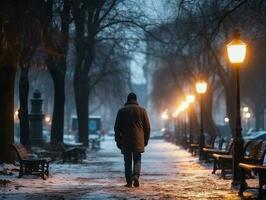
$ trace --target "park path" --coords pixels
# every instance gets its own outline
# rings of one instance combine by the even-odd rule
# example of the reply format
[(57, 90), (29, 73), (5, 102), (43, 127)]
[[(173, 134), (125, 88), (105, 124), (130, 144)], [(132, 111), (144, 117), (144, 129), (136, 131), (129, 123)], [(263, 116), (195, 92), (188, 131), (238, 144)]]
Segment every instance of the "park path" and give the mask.
[(140, 181), (142, 187), (138, 188), (126, 188), (122, 186), (126, 183), (123, 177), (123, 159), (121, 154), (116, 148), (113, 138), (109, 137), (102, 144), (102, 150), (95, 152), (90, 152), (83, 164), (51, 164), (51, 176), (45, 181), (31, 177), (24, 177), (18, 180), (15, 176), (4, 177), (12, 181), (7, 187), (0, 187), (0, 199), (10, 200), (11, 199), (28, 199), (39, 200), (43, 199), (60, 200), (64, 200), (110, 199), (195, 199), (199, 200), (204, 199), (226, 199), (230, 200), (239, 199), (237, 192), (230, 189), (230, 180), (222, 180), (217, 176), (211, 174), (211, 166), (198, 164), (197, 158), (193, 157), (186, 151), (172, 144), (159, 140), (151, 140), (147, 149), (143, 157), (142, 173)]

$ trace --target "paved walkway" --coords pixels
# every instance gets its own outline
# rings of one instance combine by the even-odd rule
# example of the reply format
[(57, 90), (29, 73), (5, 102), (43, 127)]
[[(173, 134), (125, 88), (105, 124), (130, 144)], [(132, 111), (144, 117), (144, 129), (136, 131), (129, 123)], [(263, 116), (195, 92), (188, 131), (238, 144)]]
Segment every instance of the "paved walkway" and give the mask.
[[(90, 199), (160, 199), (164, 200), (167, 199), (220, 199), (226, 199), (230, 200), (239, 199), (237, 192), (233, 192), (230, 188), (230, 180), (221, 180), (215, 175), (211, 175), (211, 166), (203, 166), (197, 162), (197, 158), (190, 157), (190, 154), (176, 146), (165, 142), (161, 140), (151, 140), (149, 145), (143, 157), (142, 173), (140, 181), (142, 187), (138, 188), (126, 188), (122, 186), (126, 183), (123, 176), (123, 160), (121, 154), (116, 148), (112, 138), (110, 138), (103, 142), (101, 151), (89, 153), (88, 159), (82, 164), (51, 164), (51, 170), (52, 174), (48, 180), (44, 181), (39, 178), (28, 177), (17, 179), (15, 175), (11, 177), (5, 177), (12, 181), (7, 187), (0, 187), (0, 199), (31, 199), (35, 200), (48, 199), (64, 199), (68, 200), (73, 199), (85, 200)], [(1, 175), (0, 179), (4, 179)]]

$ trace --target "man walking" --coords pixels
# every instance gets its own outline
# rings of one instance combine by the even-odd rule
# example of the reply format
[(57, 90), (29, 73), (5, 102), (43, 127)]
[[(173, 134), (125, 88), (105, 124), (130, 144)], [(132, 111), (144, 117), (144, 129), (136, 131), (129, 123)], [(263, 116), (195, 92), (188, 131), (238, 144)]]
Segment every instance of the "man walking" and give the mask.
[[(145, 109), (139, 106), (137, 101), (137, 97), (135, 93), (130, 93), (127, 98), (127, 102), (125, 104), (123, 108), (118, 111), (114, 128), (115, 134), (115, 139), (117, 146), (121, 151), (124, 156), (125, 173), (126, 183), (127, 181), (126, 187), (132, 187), (132, 182), (135, 187), (139, 187), (139, 179), (141, 167), (141, 155), (144, 151), (144, 147), (147, 146), (150, 135), (150, 125), (148, 117)], [(132, 160), (133, 162), (133, 172), (132, 169)]]

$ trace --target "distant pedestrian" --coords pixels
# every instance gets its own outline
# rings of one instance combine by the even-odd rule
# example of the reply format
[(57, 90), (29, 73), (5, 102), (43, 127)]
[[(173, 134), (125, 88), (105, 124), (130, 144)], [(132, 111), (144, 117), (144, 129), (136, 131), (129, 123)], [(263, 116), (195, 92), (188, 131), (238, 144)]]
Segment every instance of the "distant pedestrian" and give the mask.
[(106, 129), (101, 129), (100, 132), (100, 136), (101, 134), (102, 141), (105, 141), (105, 136), (107, 133)]
[[(121, 151), (124, 156), (125, 173), (126, 183), (127, 181), (126, 187), (132, 187), (132, 182), (135, 187), (139, 187), (139, 179), (141, 168), (141, 155), (144, 151), (144, 147), (147, 146), (150, 135), (150, 124), (148, 116), (145, 109), (140, 106), (137, 101), (137, 97), (135, 93), (130, 93), (127, 98), (127, 102), (125, 104), (123, 108), (118, 111), (114, 128), (115, 134), (115, 139), (117, 146)], [(132, 168), (132, 160), (133, 162), (133, 171)]]

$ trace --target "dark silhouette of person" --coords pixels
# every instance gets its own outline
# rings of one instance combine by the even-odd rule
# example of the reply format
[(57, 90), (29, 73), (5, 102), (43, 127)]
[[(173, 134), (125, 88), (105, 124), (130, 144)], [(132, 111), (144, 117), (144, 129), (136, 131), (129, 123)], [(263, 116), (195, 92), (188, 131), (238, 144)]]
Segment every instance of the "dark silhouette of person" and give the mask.
[[(130, 93), (127, 98), (127, 101), (124, 106), (118, 111), (116, 119), (114, 128), (115, 134), (115, 140), (118, 148), (121, 149), (121, 152), (124, 156), (125, 173), (126, 183), (127, 181), (126, 187), (132, 187), (132, 182), (135, 187), (139, 187), (139, 179), (141, 168), (141, 155), (144, 151), (145, 146), (147, 146), (150, 135), (150, 124), (148, 116), (145, 109), (140, 106), (137, 101), (137, 97), (135, 93)], [(132, 168), (132, 160), (133, 162), (133, 171)]]

